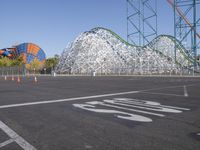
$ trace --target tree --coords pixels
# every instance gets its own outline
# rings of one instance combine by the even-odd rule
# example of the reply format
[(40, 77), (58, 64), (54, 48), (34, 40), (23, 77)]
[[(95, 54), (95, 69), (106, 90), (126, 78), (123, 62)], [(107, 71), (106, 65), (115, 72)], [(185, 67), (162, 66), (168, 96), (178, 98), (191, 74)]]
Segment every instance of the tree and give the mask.
[(20, 56), (16, 58), (17, 59), (12, 60), (12, 62), (11, 66), (20, 66), (24, 65), (23, 58)]
[(26, 66), (28, 68), (26, 69), (38, 71), (42, 69), (44, 67), (43, 63), (42, 65), (41, 62), (37, 59), (33, 59), (35, 60), (31, 61), (31, 63)]
[(45, 66), (45, 67), (48, 71), (50, 69), (54, 69), (55, 68), (59, 61), (59, 55), (54, 55), (54, 57), (46, 59)]
[(10, 67), (12, 64), (12, 60), (8, 59), (10, 58), (4, 57), (0, 59), (0, 66), (5, 67)]
[(22, 66), (24, 64), (21, 56), (15, 59), (11, 59), (7, 57), (1, 57), (0, 60), (0, 67), (9, 67), (18, 66)]

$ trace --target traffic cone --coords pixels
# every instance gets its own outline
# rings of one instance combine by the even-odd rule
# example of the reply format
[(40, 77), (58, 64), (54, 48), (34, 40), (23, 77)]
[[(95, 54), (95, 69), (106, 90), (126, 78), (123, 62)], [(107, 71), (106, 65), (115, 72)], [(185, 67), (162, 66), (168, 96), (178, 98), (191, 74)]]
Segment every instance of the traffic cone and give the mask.
[(18, 75), (17, 82), (18, 83), (22, 82), (21, 81), (20, 77)]
[(34, 82), (37, 83), (38, 81), (36, 75), (34, 78)]

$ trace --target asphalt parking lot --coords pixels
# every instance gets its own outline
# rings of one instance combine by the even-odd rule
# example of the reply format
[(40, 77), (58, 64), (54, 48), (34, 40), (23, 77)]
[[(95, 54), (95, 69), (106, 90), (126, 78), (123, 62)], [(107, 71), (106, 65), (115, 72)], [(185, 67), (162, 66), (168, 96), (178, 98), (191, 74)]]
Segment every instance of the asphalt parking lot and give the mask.
[(23, 78), (19, 84), (15, 81), (0, 79), (0, 149), (5, 150), (91, 150), (96, 150), (200, 150), (200, 78), (194, 77), (141, 77), (137, 76), (133, 77), (74, 77), (39, 77), (37, 83), (34, 83), (33, 78)]

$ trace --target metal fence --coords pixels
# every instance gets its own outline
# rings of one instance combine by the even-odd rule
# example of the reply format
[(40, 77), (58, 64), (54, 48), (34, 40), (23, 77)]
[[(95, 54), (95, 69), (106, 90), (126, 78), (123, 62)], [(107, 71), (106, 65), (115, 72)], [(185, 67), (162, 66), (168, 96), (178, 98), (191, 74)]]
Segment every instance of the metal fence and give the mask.
[(163, 69), (155, 67), (150, 69), (148, 68), (134, 69), (136, 68), (120, 68), (114, 67), (116, 68), (112, 68), (102, 69), (100, 68), (96, 70), (87, 69), (83, 70), (81, 69), (73, 70), (69, 69), (61, 73), (57, 71), (57, 75), (63, 76), (68, 75), (68, 76), (72, 75), (89, 76), (123, 76), (140, 75), (145, 75), (149, 76), (154, 75), (167, 76), (200, 76), (200, 69), (196, 70), (193, 68), (187, 69), (189, 68), (166, 68), (168, 69), (162, 68)]
[(0, 76), (26, 76), (43, 76), (47, 75), (45, 76), (53, 75), (54, 71), (53, 68), (47, 68), (49, 69), (44, 68), (40, 70), (32, 69), (28, 69), (24, 66), (16, 66), (14, 67), (0, 67)]
[(173, 68), (170, 70), (165, 69), (161, 70), (160, 70), (157, 68), (156, 67), (152, 69), (151, 67), (151, 70), (147, 68), (145, 69), (143, 68), (142, 70), (131, 68), (108, 68), (105, 73), (104, 71), (103, 73), (102, 69), (94, 70), (87, 69), (87, 71), (79, 70), (77, 70), (73, 72), (68, 70), (68, 71), (60, 73), (59, 72), (55, 72), (53, 68), (48, 68), (50, 69), (43, 68), (42, 70), (28, 69), (24, 66), (20, 66), (22, 67), (0, 67), (0, 76), (46, 76), (92, 76), (122, 76), (141, 75), (152, 76), (156, 75), (163, 76), (199, 76), (200, 78), (200, 71), (192, 69), (179, 68)]
[(26, 71), (25, 66), (19, 66), (21, 67), (17, 66), (15, 67), (0, 67), (0, 75), (3, 76), (22, 76), (26, 75)]

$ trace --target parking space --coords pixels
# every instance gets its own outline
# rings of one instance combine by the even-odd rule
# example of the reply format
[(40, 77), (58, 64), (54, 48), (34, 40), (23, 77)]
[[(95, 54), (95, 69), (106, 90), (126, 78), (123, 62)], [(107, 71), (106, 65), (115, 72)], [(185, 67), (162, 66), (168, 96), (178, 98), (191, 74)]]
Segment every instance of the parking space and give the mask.
[(53, 150), (57, 149), (62, 150), (102, 149), (117, 150), (115, 149), (126, 150), (140, 149), (149, 150), (167, 150), (171, 149), (182, 150), (199, 150), (200, 146), (200, 140), (199, 136), (200, 128), (200, 96), (199, 92), (200, 84), (200, 78), (156, 77), (56, 77), (38, 77), (38, 83), (33, 83), (31, 79), (24, 78), (20, 84), (10, 81), (0, 80), (0, 149), (11, 150), (21, 149), (22, 150)]

